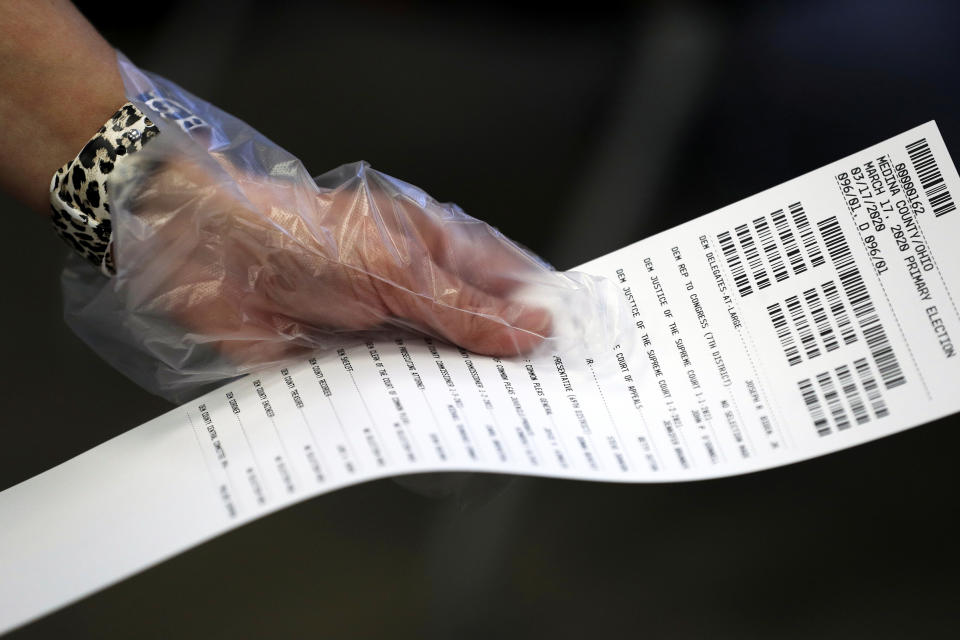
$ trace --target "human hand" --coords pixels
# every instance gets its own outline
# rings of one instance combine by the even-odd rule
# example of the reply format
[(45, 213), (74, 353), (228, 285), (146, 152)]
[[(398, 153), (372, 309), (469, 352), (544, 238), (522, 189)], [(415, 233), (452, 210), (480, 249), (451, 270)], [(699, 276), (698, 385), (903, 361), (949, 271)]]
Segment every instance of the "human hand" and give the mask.
[(120, 55), (120, 68), (127, 94), (161, 131), (146, 146), (117, 164), (108, 182), (115, 276), (107, 280), (75, 258), (64, 272), (65, 318), (75, 332), (108, 361), (143, 386), (174, 401), (182, 401), (210, 385), (297, 356), (370, 338), (356, 333), (378, 329), (419, 331), (483, 354), (501, 356), (523, 355), (538, 347), (551, 351), (583, 343), (584, 336), (602, 341), (618, 310), (600, 280), (581, 274), (557, 272), (488, 225), (468, 216), (454, 205), (438, 203), (420, 189), (376, 171), (364, 163), (350, 164), (314, 179), (299, 160), (240, 121), (157, 76), (140, 71)]
[(547, 266), (489, 226), (468, 216), (454, 206), (437, 203), (422, 191), (371, 169), (364, 162), (346, 165), (327, 177), (335, 186), (320, 189), (311, 181), (252, 174), (215, 153), (206, 157), (170, 156), (155, 148), (152, 157), (142, 158), (127, 171), (131, 183), (120, 187), (119, 208), (132, 214), (115, 213), (115, 254), (120, 288), (126, 295), (127, 311), (142, 318), (173, 318), (189, 330), (184, 340), (215, 346), (240, 368), (257, 366), (328, 345), (345, 333), (386, 327), (407, 328), (434, 335), (479, 353), (506, 357), (526, 353), (550, 335), (550, 312), (515, 298), (520, 287), (549, 280), (554, 274)]

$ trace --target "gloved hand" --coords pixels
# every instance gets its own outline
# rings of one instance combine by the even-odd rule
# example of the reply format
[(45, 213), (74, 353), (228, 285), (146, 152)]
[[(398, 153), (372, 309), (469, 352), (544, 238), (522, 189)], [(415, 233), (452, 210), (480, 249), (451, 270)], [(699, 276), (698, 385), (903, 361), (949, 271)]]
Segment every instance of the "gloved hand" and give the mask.
[[(113, 173), (109, 181), (116, 276), (108, 280), (73, 260), (64, 274), (67, 319), (75, 331), (113, 364), (152, 391), (173, 400), (183, 400), (212, 384), (298, 355), (350, 341), (355, 332), (389, 327), (434, 335), (478, 353), (501, 356), (520, 355), (556, 338), (554, 316), (542, 302), (589, 310), (597, 308), (595, 284), (590, 278), (560, 274), (489, 226), (466, 215), (455, 205), (437, 203), (421, 190), (358, 163), (345, 165), (314, 180), (297, 159), (236, 119), (158, 77), (146, 74), (121, 57), (121, 69), (129, 98), (160, 128), (161, 134)], [(157, 103), (136, 98), (149, 93), (190, 112), (205, 125), (186, 133), (149, 108)]]

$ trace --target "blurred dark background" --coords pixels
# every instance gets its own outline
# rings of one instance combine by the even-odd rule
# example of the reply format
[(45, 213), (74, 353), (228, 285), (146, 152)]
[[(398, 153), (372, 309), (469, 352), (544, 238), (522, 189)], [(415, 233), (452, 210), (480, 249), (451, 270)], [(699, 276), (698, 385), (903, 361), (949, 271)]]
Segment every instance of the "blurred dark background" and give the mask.
[[(563, 269), (796, 176), (933, 118), (957, 158), (960, 153), (960, 3), (859, 1), (579, 3), (574, 9), (510, 3), (380, 2), (328, 3), (169, 1), (158, 3), (81, 2), (80, 7), (111, 41), (141, 67), (153, 70), (243, 118), (303, 159), (316, 173), (361, 158), (487, 220)], [(631, 637), (648, 638), (956, 638), (960, 633), (958, 615), (957, 418), (951, 418), (842, 453), (749, 477), (686, 484), (625, 486), (518, 478), (485, 503), (426, 498), (383, 480), (308, 501), (216, 539), (12, 634), (14, 638), (320, 637), (347, 638)], [(1, 195), (0, 208), (10, 235), (0, 258), (8, 292), (3, 315), (3, 431), (0, 443), (0, 489), (24, 480), (171, 408), (113, 372), (68, 332), (61, 320), (58, 274), (65, 249), (40, 218)]]

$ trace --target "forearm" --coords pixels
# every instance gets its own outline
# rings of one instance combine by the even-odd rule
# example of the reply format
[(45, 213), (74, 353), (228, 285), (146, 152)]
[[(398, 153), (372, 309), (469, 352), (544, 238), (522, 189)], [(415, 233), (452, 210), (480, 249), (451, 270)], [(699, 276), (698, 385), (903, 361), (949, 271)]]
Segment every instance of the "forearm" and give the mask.
[(38, 212), (49, 212), (48, 190), (51, 177), (58, 168), (75, 156), (83, 145), (125, 100), (123, 84), (117, 68), (115, 51), (67, 0), (0, 0), (0, 132), (0, 188)]

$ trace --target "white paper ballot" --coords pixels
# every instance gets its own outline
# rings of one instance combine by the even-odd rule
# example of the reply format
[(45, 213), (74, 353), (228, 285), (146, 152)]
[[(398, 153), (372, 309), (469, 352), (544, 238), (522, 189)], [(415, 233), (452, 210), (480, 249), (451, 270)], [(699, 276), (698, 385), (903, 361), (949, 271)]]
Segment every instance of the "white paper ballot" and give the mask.
[(586, 356), (561, 353), (538, 360), (486, 358), (422, 338), (398, 338), (325, 353), (231, 383), (0, 494), (0, 631), (8, 630), (102, 588), (210, 538), (300, 500), (356, 483), (397, 474), (452, 470), (497, 472), (624, 482), (693, 480), (750, 472), (825, 454), (911, 427), (960, 410), (958, 342), (960, 338), (960, 254), (955, 248), (960, 232), (960, 180), (935, 124), (931, 122), (787, 183), (583, 265), (579, 270), (613, 279), (632, 315), (631, 337)]

